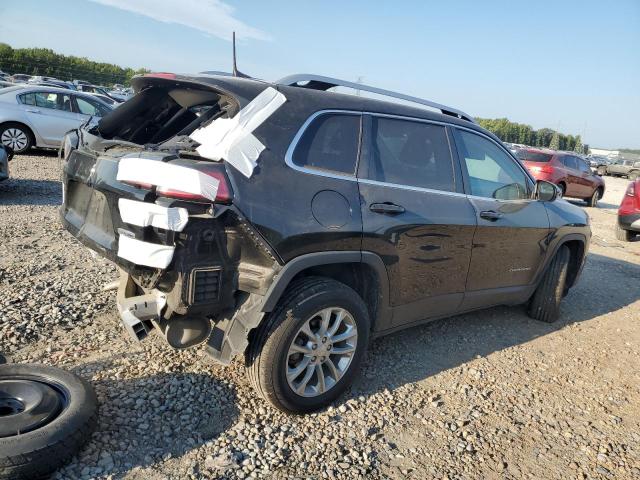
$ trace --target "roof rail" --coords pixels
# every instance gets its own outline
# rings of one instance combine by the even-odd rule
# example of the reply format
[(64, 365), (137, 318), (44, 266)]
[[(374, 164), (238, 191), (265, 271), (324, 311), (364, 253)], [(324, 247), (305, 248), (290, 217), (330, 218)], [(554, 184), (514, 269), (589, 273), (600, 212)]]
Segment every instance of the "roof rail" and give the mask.
[(476, 123), (471, 116), (457, 109), (428, 100), (419, 98), (396, 92), (339, 79), (312, 74), (295, 74), (282, 78), (274, 83), (278, 84), (326, 91), (330, 88), (339, 86), (364, 91), (395, 98), (423, 105), (439, 110), (444, 114), (452, 116), (474, 123)]

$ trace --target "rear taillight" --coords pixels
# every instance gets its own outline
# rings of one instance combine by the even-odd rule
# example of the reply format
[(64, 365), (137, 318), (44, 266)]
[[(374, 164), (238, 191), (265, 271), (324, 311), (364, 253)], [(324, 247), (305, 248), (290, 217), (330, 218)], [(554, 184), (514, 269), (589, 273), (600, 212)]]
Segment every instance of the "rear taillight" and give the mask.
[[(228, 179), (223, 169), (217, 166), (213, 166), (206, 168), (197, 168), (200, 172), (217, 179), (219, 183), (215, 199), (215, 203), (231, 204), (233, 197)], [(159, 196), (184, 200), (188, 201), (210, 203), (209, 199), (199, 195), (169, 188), (168, 187), (158, 186), (155, 193)]]
[(529, 170), (533, 173), (553, 173), (554, 169), (553, 166), (544, 164), (546, 165), (537, 166), (537, 165), (533, 166), (529, 166)]
[(640, 212), (640, 198), (636, 197), (636, 187), (635, 182), (631, 182), (628, 186), (619, 208), (618, 213), (620, 215), (628, 215), (635, 214)]
[(137, 182), (129, 181), (123, 181), (123, 183), (127, 184), (140, 189), (145, 189), (149, 190), (152, 189), (153, 185), (148, 183)]

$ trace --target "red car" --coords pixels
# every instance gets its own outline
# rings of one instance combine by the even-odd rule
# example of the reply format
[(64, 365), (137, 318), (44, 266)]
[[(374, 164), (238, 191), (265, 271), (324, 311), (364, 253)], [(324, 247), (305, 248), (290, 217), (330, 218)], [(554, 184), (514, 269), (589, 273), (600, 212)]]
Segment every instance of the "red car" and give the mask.
[(578, 156), (570, 153), (544, 149), (522, 149), (517, 152), (517, 156), (533, 176), (538, 180), (543, 180), (559, 185), (563, 196), (584, 199), (590, 207), (596, 207), (599, 199), (603, 196), (605, 189), (605, 184), (600, 176), (593, 174), (588, 164)]
[(618, 219), (616, 227), (616, 239), (624, 241), (631, 241), (636, 235), (640, 235), (640, 179), (637, 179), (630, 183), (621, 202), (618, 212)]

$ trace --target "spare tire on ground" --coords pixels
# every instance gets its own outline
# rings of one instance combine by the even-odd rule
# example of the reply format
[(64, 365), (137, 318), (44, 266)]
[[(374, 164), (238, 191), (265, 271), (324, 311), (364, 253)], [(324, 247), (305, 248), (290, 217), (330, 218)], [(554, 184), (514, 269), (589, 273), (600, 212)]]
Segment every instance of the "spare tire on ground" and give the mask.
[(72, 373), (56, 368), (32, 364), (0, 364), (0, 480), (37, 479), (47, 475), (68, 461), (88, 439), (97, 423), (97, 401), (94, 391), (88, 383)]

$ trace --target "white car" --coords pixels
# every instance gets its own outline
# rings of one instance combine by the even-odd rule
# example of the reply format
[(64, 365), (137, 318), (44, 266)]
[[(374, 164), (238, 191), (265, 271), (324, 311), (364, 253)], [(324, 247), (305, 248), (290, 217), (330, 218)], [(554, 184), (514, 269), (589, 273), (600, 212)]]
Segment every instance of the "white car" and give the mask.
[(59, 147), (65, 133), (78, 127), (92, 117), (101, 117), (111, 112), (112, 107), (95, 96), (65, 89), (43, 86), (17, 85), (0, 89), (0, 144), (10, 147), (16, 153), (22, 153), (32, 147), (55, 148)]

